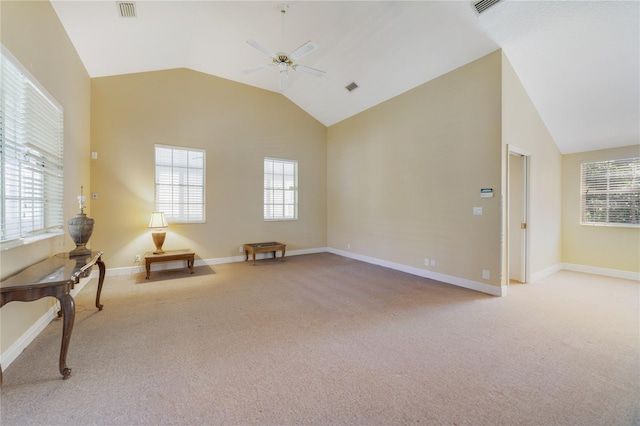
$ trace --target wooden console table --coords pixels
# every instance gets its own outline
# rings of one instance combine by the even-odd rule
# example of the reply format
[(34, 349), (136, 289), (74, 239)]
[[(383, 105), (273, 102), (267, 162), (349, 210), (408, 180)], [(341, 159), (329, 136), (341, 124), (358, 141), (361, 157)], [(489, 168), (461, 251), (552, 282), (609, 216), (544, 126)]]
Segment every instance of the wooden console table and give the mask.
[(191, 274), (193, 274), (194, 260), (195, 254), (193, 250), (187, 249), (183, 249), (179, 250), (172, 250), (157, 254), (152, 252), (145, 253), (146, 280), (150, 278), (150, 273), (151, 263), (158, 262), (165, 262), (181, 260), (185, 260), (189, 269)]
[(263, 243), (256, 243), (244, 244), (245, 256), (245, 261), (247, 261), (249, 253), (252, 253), (253, 264), (255, 267), (256, 253), (267, 252), (273, 252), (273, 258), (276, 258), (276, 251), (281, 251), (282, 255), (281, 255), (283, 263), (285, 257), (286, 245), (276, 242), (265, 242)]
[(103, 306), (100, 302), (100, 297), (105, 275), (106, 266), (102, 260), (103, 251), (83, 256), (69, 257), (69, 253), (59, 253), (25, 269), (17, 274), (0, 282), (1, 300), (0, 307), (11, 301), (21, 301), (25, 302), (38, 300), (45, 297), (55, 297), (60, 301), (63, 324), (62, 341), (59, 362), (59, 370), (65, 380), (71, 376), (71, 369), (66, 366), (66, 358), (75, 316), (75, 303), (70, 292), (81, 278), (88, 276), (93, 266), (97, 264), (99, 268), (99, 279), (96, 300), (96, 307), (101, 311)]

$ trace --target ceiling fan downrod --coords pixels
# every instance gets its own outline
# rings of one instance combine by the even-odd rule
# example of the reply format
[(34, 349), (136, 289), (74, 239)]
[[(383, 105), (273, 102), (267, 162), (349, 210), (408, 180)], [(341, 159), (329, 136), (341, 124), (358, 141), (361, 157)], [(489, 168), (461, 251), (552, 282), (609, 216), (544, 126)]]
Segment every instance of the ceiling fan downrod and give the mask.
[(278, 9), (281, 13), (281, 48), (284, 52), (285, 45), (284, 47), (284, 21), (285, 15), (288, 10), (289, 6), (287, 3), (281, 3), (278, 5)]

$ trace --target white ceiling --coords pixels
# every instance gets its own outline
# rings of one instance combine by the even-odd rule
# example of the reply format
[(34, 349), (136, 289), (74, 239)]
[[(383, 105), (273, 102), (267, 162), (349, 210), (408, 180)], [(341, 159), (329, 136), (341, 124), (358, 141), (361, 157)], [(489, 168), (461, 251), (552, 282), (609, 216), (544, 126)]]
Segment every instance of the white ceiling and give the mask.
[[(640, 143), (640, 1), (526, 1), (504, 0), (480, 15), (476, 14), (472, 1), (291, 1), (284, 22), (284, 47), (282, 43), (282, 23), (277, 1), (135, 1), (137, 18), (121, 18), (116, 1), (80, 1), (50, 0), (91, 77), (98, 77), (184, 67), (279, 93), (277, 69), (267, 69), (246, 75), (240, 71), (268, 63), (268, 57), (245, 42), (253, 38), (271, 50), (290, 52), (308, 40), (316, 42), (320, 47), (297, 62), (327, 72), (322, 78), (298, 72), (290, 72), (289, 86), (282, 94), (325, 125), (329, 126), (498, 49), (502, 47), (562, 153), (571, 153)], [(349, 93), (344, 87), (354, 81), (361, 87)]]

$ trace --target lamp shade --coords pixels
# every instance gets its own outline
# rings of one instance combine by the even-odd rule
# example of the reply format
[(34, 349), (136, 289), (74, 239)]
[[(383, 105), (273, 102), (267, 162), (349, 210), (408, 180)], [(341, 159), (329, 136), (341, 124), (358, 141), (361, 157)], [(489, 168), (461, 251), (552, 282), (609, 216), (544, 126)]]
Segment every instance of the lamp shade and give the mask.
[(168, 227), (168, 224), (165, 217), (164, 212), (152, 212), (148, 228), (163, 228)]

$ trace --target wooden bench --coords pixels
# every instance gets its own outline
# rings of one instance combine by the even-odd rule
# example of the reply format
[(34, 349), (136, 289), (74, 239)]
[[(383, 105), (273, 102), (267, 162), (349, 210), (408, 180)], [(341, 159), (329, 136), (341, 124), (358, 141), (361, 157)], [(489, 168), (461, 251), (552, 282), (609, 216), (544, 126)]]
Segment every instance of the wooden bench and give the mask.
[(248, 258), (250, 252), (252, 254), (253, 264), (255, 267), (256, 253), (271, 252), (273, 253), (273, 257), (276, 258), (276, 251), (281, 251), (282, 255), (281, 257), (283, 262), (285, 257), (286, 245), (281, 243), (275, 242), (264, 242), (262, 243), (256, 243), (244, 244), (245, 256), (245, 262)]

